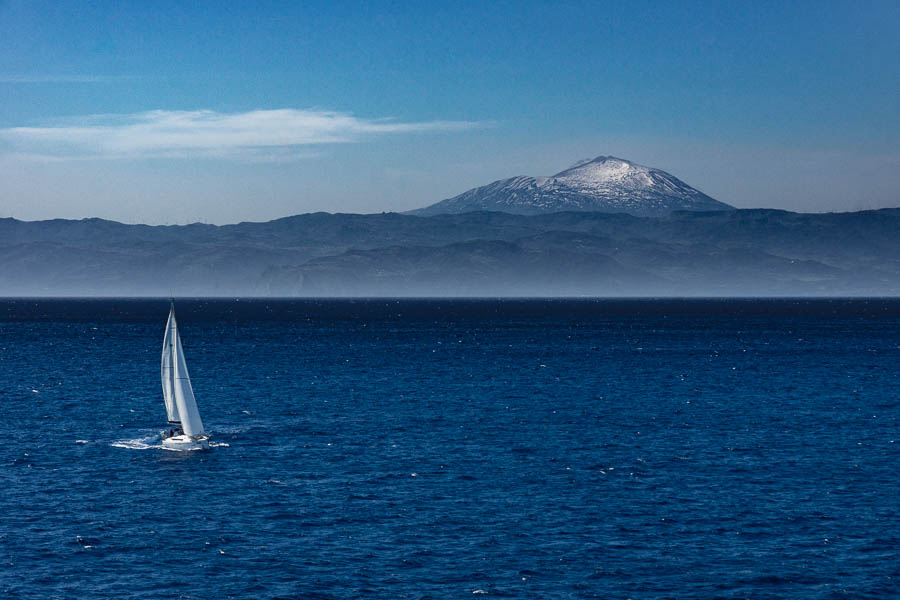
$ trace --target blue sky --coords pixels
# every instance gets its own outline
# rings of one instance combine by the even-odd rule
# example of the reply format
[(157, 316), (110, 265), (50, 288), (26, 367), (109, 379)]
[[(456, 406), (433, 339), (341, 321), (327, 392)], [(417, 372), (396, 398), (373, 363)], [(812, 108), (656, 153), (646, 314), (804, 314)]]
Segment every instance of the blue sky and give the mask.
[(805, 211), (848, 210), (900, 205), (900, 3), (757, 2), (413, 3), (294, 3), (38, 2), (0, 2), (0, 215), (28, 219), (98, 216), (130, 222), (168, 223), (261, 220), (308, 211), (378, 212), (419, 207), (500, 178), (521, 174), (549, 175), (587, 156), (610, 154), (664, 169), (714, 197), (741, 207), (763, 206)]

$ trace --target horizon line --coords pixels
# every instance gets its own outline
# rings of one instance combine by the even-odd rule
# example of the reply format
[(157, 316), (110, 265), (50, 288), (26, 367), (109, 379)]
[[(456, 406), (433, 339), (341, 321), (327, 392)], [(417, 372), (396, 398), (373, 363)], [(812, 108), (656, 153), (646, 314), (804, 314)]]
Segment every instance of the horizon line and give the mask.
[(290, 214), (265, 220), (248, 220), (218, 224), (202, 221), (197, 221), (186, 223), (158, 223), (128, 222), (97, 216), (75, 217), (55, 217), (44, 219), (23, 219), (11, 215), (0, 217), (0, 221), (16, 221), (20, 223), (42, 223), (54, 221), (80, 222), (91, 221), (100, 221), (129, 226), (164, 227), (183, 227), (200, 225), (214, 227), (223, 227), (247, 224), (261, 224), (298, 217), (316, 215), (343, 216), (360, 216), (364, 217), (386, 215), (397, 215), (410, 218), (429, 219), (480, 213), (509, 215), (513, 217), (530, 218), (537, 218), (557, 214), (570, 214), (624, 216), (639, 219), (665, 219), (677, 214), (707, 214), (763, 211), (807, 215), (853, 214), (897, 210), (900, 210), (900, 203), (896, 206), (838, 211), (794, 211), (786, 209), (770, 207), (756, 207), (734, 208), (730, 210), (708, 210), (704, 211), (678, 210), (663, 216), (639, 216), (624, 212), (600, 211), (558, 211), (534, 214), (522, 214), (503, 211), (479, 210), (456, 213), (443, 213), (431, 215), (417, 215), (409, 213), (419, 209), (404, 211), (380, 211), (364, 213), (319, 211)]

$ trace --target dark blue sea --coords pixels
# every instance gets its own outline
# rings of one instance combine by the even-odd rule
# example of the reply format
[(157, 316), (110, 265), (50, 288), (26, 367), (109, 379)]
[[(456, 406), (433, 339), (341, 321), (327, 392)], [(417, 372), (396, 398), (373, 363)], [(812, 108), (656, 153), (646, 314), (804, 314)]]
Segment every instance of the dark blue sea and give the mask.
[(160, 355), (169, 302), (165, 299), (52, 300), (0, 299), (0, 599), (453, 598), (792, 598), (899, 598), (900, 580), (900, 300), (176, 300), (179, 327), (199, 409), (215, 445), (209, 452), (173, 452), (160, 448), (165, 418), (160, 381)]

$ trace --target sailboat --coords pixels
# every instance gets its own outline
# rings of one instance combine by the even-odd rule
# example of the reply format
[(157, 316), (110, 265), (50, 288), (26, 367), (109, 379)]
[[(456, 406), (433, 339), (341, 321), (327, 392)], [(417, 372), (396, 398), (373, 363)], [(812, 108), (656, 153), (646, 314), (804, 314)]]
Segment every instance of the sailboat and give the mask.
[(184, 356), (175, 314), (174, 301), (172, 301), (163, 343), (161, 363), (161, 374), (163, 395), (168, 421), (168, 428), (163, 433), (162, 443), (167, 449), (184, 450), (196, 450), (209, 449), (209, 436), (205, 433), (193, 392)]

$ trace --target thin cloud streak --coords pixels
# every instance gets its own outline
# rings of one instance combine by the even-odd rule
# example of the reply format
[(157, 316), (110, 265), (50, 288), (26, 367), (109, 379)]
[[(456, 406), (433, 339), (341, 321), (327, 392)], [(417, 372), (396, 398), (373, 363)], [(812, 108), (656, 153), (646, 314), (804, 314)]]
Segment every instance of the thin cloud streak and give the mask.
[(64, 75), (60, 74), (56, 75), (52, 74), (48, 75), (0, 75), (0, 83), (5, 84), (32, 84), (55, 83), (111, 83), (115, 82), (136, 80), (138, 77), (126, 75), (119, 76), (97, 75)]
[(399, 122), (390, 118), (366, 119), (342, 112), (317, 110), (278, 109), (226, 114), (207, 110), (191, 111), (174, 111), (158, 110), (128, 115), (94, 115), (75, 120), (65, 125), (37, 127), (17, 127), (0, 129), (0, 139), (13, 153), (52, 158), (110, 158), (193, 157), (231, 158), (252, 157), (257, 161), (268, 156), (279, 161), (291, 156), (302, 157), (307, 154), (297, 151), (298, 147), (359, 142), (369, 137), (393, 134), (464, 131), (489, 126), (489, 123), (466, 121)]

